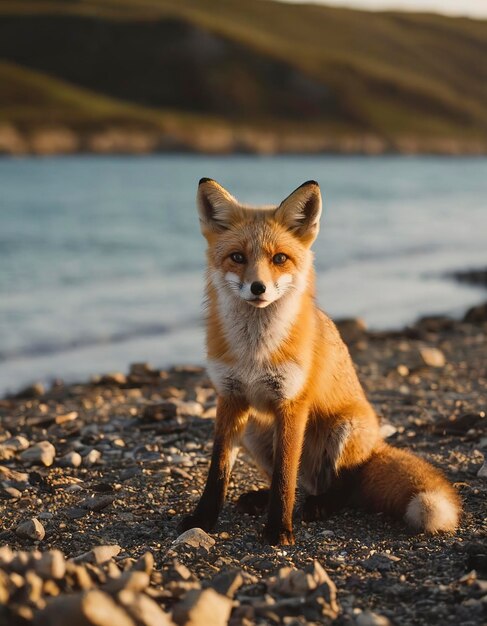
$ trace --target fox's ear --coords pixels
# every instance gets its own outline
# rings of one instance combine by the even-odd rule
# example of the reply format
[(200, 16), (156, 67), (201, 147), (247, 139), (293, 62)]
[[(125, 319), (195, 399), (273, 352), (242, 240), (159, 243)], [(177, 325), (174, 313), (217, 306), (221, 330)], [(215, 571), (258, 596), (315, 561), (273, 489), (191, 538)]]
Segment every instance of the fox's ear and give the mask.
[(275, 211), (275, 219), (307, 243), (311, 244), (316, 237), (319, 231), (319, 224), (322, 208), (322, 200), (319, 186), (316, 181), (311, 180), (304, 183), (289, 195), (279, 206)]
[(202, 233), (219, 232), (226, 229), (231, 222), (232, 211), (238, 206), (237, 200), (220, 185), (214, 180), (207, 178), (202, 178), (199, 182), (197, 194), (197, 203)]

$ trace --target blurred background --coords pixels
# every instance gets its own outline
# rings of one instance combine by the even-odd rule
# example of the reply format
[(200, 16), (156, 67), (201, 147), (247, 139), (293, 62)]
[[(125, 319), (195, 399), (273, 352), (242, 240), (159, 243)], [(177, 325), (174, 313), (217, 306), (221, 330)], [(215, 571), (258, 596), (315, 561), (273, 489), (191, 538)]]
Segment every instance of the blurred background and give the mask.
[(197, 180), (204, 176), (215, 178), (245, 203), (277, 203), (307, 178), (319, 180), (325, 204), (323, 227), (315, 246), (320, 304), (334, 317), (361, 317), (371, 329), (397, 329), (426, 314), (458, 315), (485, 297), (481, 283), (455, 280), (458, 273), (487, 266), (487, 3), (478, 1), (420, 0), (353, 0), (311, 4), (256, 0), (4, 0), (0, 7), (0, 395), (39, 380), (81, 380), (98, 373), (126, 369), (131, 361), (149, 361), (157, 366), (204, 362), (202, 311), (204, 249), (194, 205)]

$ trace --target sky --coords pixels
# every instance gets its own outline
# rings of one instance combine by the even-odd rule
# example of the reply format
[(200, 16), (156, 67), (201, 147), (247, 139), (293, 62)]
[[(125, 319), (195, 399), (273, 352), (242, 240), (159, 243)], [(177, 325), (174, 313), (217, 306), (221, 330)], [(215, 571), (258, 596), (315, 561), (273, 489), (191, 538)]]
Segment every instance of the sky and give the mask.
[(387, 9), (436, 12), (451, 15), (460, 15), (478, 18), (483, 18), (487, 19), (487, 0), (287, 0), (294, 2), (312, 2), (345, 7), (376, 10)]

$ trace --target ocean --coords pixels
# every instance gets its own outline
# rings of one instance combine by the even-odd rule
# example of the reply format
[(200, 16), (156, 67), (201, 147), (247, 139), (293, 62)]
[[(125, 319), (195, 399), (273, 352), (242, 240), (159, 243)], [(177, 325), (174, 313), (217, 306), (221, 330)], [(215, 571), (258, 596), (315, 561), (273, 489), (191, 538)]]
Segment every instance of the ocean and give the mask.
[(148, 361), (157, 366), (204, 362), (202, 307), (205, 243), (200, 234), (195, 205), (196, 182), (203, 176), (216, 179), (245, 203), (278, 203), (303, 181), (315, 178), (320, 184), (325, 201), (321, 230), (314, 247), (318, 279), (318, 302), (333, 317), (362, 317), (371, 329), (396, 329), (426, 314), (462, 315), (466, 308), (486, 298), (483, 289), (458, 283), (447, 275), (452, 271), (487, 266), (487, 158), (281, 156), (273, 157), (243, 156), (152, 155), (132, 157), (103, 157), (95, 156), (0, 159), (0, 395), (34, 381), (85, 380), (93, 374), (127, 369), (129, 362)]

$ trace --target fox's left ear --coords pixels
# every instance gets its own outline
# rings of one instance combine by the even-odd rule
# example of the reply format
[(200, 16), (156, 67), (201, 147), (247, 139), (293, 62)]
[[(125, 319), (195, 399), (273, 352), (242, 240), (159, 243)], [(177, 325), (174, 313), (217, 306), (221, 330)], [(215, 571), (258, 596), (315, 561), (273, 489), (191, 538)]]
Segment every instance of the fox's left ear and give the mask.
[(322, 200), (319, 186), (316, 181), (311, 180), (304, 183), (289, 195), (279, 206), (275, 211), (275, 219), (307, 243), (310, 244), (314, 241), (319, 231), (319, 222), (322, 210)]

